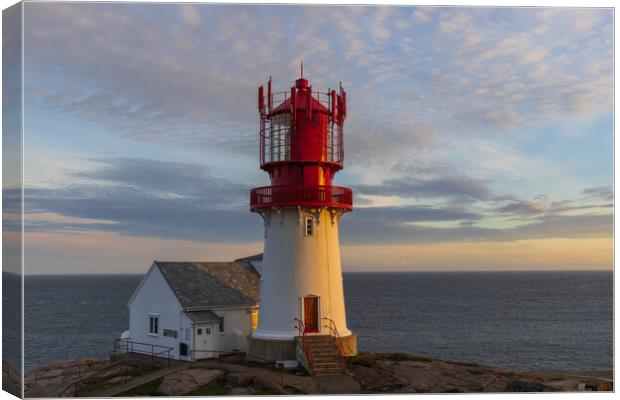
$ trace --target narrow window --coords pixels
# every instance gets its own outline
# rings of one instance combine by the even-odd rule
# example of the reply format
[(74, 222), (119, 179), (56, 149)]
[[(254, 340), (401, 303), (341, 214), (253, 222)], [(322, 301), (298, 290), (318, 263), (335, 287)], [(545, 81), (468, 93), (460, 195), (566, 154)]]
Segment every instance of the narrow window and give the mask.
[(224, 317), (220, 317), (219, 322), (219, 332), (224, 332)]
[(314, 234), (314, 218), (312, 217), (305, 217), (305, 236), (313, 236)]
[(251, 330), (254, 331), (257, 329), (258, 321), (258, 316), (259, 310), (257, 309), (253, 309), (251, 315)]
[(158, 335), (158, 317), (156, 316), (150, 316), (149, 319), (149, 334), (152, 335)]

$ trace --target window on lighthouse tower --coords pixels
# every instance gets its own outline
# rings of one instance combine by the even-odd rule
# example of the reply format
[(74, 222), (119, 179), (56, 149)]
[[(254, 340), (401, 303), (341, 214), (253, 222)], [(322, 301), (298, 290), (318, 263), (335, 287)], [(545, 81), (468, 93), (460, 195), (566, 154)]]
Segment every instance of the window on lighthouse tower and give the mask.
[(271, 118), (271, 133), (269, 139), (269, 146), (270, 148), (266, 157), (272, 162), (277, 161), (283, 161), (290, 160), (290, 148), (291, 144), (290, 135), (290, 114), (286, 113), (278, 114)]
[(314, 218), (312, 217), (305, 217), (305, 225), (304, 223), (305, 231), (305, 236), (313, 236), (314, 234)]

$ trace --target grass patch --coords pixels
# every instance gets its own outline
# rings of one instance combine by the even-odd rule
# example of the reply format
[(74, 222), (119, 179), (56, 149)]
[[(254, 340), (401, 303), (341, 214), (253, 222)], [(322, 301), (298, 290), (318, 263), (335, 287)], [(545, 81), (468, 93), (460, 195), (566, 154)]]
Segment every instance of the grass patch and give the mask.
[(481, 367), (481, 365), (476, 363), (466, 362), (450, 362), (453, 364), (462, 366), (473, 367)]
[(382, 358), (392, 361), (408, 361), (429, 362), (436, 361), (436, 359), (427, 356), (413, 355), (408, 354), (404, 353), (386, 353)]
[(161, 367), (151, 366), (143, 366), (139, 367), (132, 367), (128, 369), (127, 374), (128, 376), (133, 377), (137, 377), (145, 375), (156, 371), (162, 369)]
[(277, 392), (269, 388), (262, 386), (258, 387), (256, 387), (252, 390), (254, 390), (254, 395), (281, 395), (281, 393), (279, 392)]
[(189, 396), (211, 396), (226, 395), (228, 391), (227, 390), (224, 385), (224, 380), (218, 379), (214, 380), (207, 384), (197, 388), (190, 392), (185, 395)]
[(143, 385), (123, 393), (118, 396), (124, 397), (147, 396), (167, 396), (167, 394), (159, 391), (159, 387), (163, 381), (163, 377), (156, 380)]
[(357, 356), (350, 357), (346, 360), (348, 364), (354, 365), (358, 365), (366, 367), (372, 367), (375, 363), (375, 359), (368, 356), (361, 355), (357, 355)]
[(214, 380), (193, 390), (184, 396), (223, 396), (229, 393), (227, 389), (222, 384), (216, 380)]
[(446, 389), (445, 393), (464, 393), (464, 390), (460, 388), (451, 388), (447, 390)]
[(121, 374), (116, 374), (116, 375), (104, 377), (92, 377), (79, 382), (75, 397), (85, 397), (92, 393), (104, 390), (114, 386), (119, 385), (124, 383), (124, 381), (112, 382), (108, 382), (112, 379), (121, 376)]
[(468, 369), (468, 373), (472, 374), (473, 375), (484, 375), (485, 373), (485, 371), (484, 370), (476, 369)]

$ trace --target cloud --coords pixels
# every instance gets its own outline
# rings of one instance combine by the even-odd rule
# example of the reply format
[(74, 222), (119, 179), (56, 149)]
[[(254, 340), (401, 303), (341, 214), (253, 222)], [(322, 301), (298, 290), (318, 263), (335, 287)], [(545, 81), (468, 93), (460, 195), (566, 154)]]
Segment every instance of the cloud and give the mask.
[(199, 12), (197, 8), (191, 5), (185, 4), (180, 6), (180, 10), (182, 18), (187, 24), (191, 26), (195, 26), (200, 25), (202, 19)]
[(428, 10), (428, 8), (417, 8), (417, 6), (414, 12), (413, 11), (412, 17), (416, 22), (421, 23), (429, 22), (430, 18)]
[[(497, 241), (506, 242), (518, 240), (528, 240), (554, 238), (612, 238), (613, 216), (607, 213), (606, 215), (545, 215), (519, 226), (504, 228), (491, 228), (472, 225), (471, 220), (467, 220), (455, 227), (440, 228), (421, 225), (400, 223), (380, 218), (355, 218), (351, 215), (343, 218), (341, 224), (343, 230), (342, 241), (346, 244), (400, 244), (456, 242), (472, 242)], [(375, 211), (376, 215), (380, 215), (381, 211)], [(393, 211), (382, 210), (388, 214)]]
[(608, 200), (613, 201), (614, 197), (613, 188), (605, 186), (595, 187), (587, 188), (582, 191), (583, 195), (589, 198), (594, 198), (604, 200)]
[[(97, 159), (100, 166), (92, 171), (70, 173), (85, 183), (57, 188), (27, 188), (25, 192), (26, 204), (26, 231), (86, 231), (93, 230), (119, 233), (124, 235), (183, 239), (214, 242), (243, 242), (252, 241), (259, 237), (262, 226), (256, 217), (249, 212), (248, 201), (249, 187), (211, 176), (208, 170), (198, 165), (166, 162), (142, 159)], [(53, 213), (69, 218), (53, 220), (31, 217), (41, 213)], [(100, 221), (75, 221), (74, 218)]]
[(496, 209), (495, 212), (502, 214), (510, 214), (519, 216), (526, 217), (543, 214), (549, 211), (548, 207), (545, 204), (523, 200), (512, 202)]
[(443, 197), (473, 199), (482, 200), (489, 199), (492, 193), (487, 186), (488, 182), (462, 175), (460, 176), (450, 176), (427, 179), (406, 178), (392, 179), (387, 180), (379, 185), (357, 185), (356, 188), (359, 193), (369, 195), (395, 196), (421, 198), (426, 197)]
[[(256, 117), (255, 94), (257, 86), (272, 74), (279, 90), (285, 90), (296, 76), (301, 57), (314, 87), (333, 87), (343, 79), (349, 92), (350, 110), (346, 131), (360, 133), (362, 139), (383, 140), (384, 146), (399, 142), (404, 149), (435, 135), (448, 135), (465, 130), (497, 129), (508, 130), (542, 121), (551, 121), (571, 115), (590, 115), (609, 110), (612, 98), (612, 68), (610, 11), (601, 10), (587, 14), (575, 9), (560, 13), (524, 8), (487, 9), (455, 7), (438, 9), (441, 18), (429, 19), (432, 8), (382, 7), (330, 7), (327, 14), (321, 6), (168, 5), (61, 4), (28, 3), (27, 7), (27, 85), (43, 88), (45, 94), (29, 95), (27, 105), (70, 114), (108, 126), (113, 131), (137, 141), (199, 149), (215, 145), (226, 151), (251, 157), (255, 143)], [(391, 22), (413, 20), (425, 26), (392, 32)], [(583, 18), (597, 23), (585, 23), (573, 33), (573, 23)], [(380, 122), (369, 123), (369, 111), (382, 117)], [(535, 33), (537, 17), (548, 30)], [(362, 162), (355, 151), (353, 162)], [(593, 59), (601, 66), (592, 69)]]

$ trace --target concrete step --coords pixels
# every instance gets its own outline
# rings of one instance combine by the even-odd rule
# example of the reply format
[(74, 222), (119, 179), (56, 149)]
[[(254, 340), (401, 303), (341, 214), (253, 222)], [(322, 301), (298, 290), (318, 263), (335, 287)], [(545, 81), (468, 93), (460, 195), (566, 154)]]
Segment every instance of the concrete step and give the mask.
[(317, 376), (332, 375), (341, 375), (345, 373), (344, 369), (342, 368), (313, 368), (313, 375)]
[(314, 369), (319, 368), (342, 368), (343, 366), (341, 362), (335, 361), (330, 361), (328, 362), (313, 362), (313, 367)]
[(314, 360), (339, 360), (342, 358), (337, 354), (332, 353), (326, 354), (319, 354), (314, 353), (313, 352), (312, 357)]
[(338, 348), (328, 347), (311, 347), (311, 351), (318, 353), (330, 353), (339, 354), (339, 350)]

